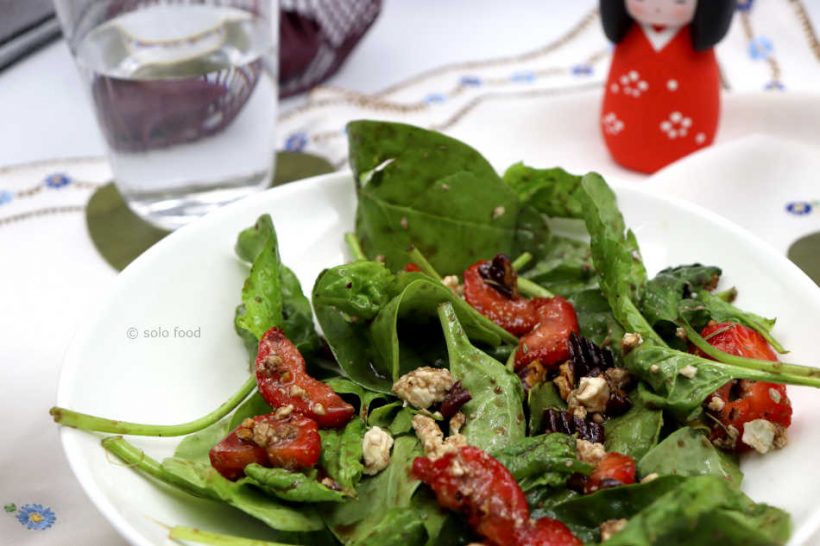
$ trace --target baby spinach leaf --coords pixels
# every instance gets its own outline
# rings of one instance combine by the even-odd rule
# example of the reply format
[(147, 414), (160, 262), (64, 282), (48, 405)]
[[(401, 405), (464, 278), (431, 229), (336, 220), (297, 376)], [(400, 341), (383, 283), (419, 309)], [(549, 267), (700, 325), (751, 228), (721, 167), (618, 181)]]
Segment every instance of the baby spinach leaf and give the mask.
[(424, 546), (428, 538), (424, 523), (419, 517), (418, 513), (413, 508), (394, 508), (387, 511), (381, 521), (374, 525), (370, 532), (355, 541), (349, 542), (350, 546), (369, 546), (373, 545), (386, 546)]
[[(789, 535), (790, 523), (788, 514), (779, 509), (762, 504), (756, 504), (738, 489), (724, 479), (716, 476), (699, 476), (686, 479), (632, 517), (625, 528), (613, 536), (607, 543), (616, 546), (634, 546), (704, 544), (720, 544), (724, 546), (774, 546), (784, 544)], [(670, 477), (656, 479), (647, 486)]]
[(516, 441), (499, 450), (495, 451), (494, 455), (512, 474), (519, 482), (525, 492), (539, 486), (545, 486), (558, 487), (563, 486), (570, 474), (574, 473), (589, 474), (593, 467), (576, 459), (576, 441), (573, 436), (557, 433), (553, 433), (523, 438)]
[[(719, 363), (669, 348), (644, 343), (630, 352), (625, 358), (626, 368), (634, 375), (643, 381), (653, 391), (644, 394), (643, 398), (650, 407), (666, 409), (681, 422), (686, 422), (698, 416), (701, 412), (701, 405), (708, 395), (732, 379), (749, 379), (769, 381), (783, 381), (780, 377), (774, 374)], [(696, 370), (695, 376), (690, 378), (681, 375), (681, 369), (692, 365)]]
[(402, 408), (396, 415), (388, 430), (394, 436), (407, 433), (412, 430), (412, 417), (417, 414), (413, 409), (408, 407), (409, 408)]
[(529, 423), (529, 434), (533, 435), (541, 432), (542, 428), (542, 421), (544, 413), (547, 409), (553, 408), (562, 410), (566, 408), (566, 402), (561, 398), (555, 385), (551, 382), (544, 382), (533, 387), (528, 393)]
[(411, 499), (420, 482), (409, 477), (409, 472), (414, 458), (423, 455), (418, 440), (412, 436), (401, 436), (396, 438), (388, 467), (377, 475), (361, 480), (356, 489), (356, 498), (344, 503), (320, 508), (326, 524), (339, 540), (347, 544), (363, 539), (379, 524), (391, 509), (411, 507)]
[(269, 214), (263, 214), (257, 220), (254, 225), (243, 230), (239, 233), (235, 247), (235, 252), (240, 259), (248, 263), (252, 264), (259, 255), (269, 244), (271, 235), (274, 231), (273, 221)]
[(544, 256), (523, 274), (524, 277), (546, 288), (553, 293), (567, 297), (579, 291), (597, 287), (598, 282), (593, 266), (590, 245), (586, 243), (565, 237), (553, 235), (550, 239)]
[(707, 316), (699, 321), (701, 327), (709, 320), (714, 320), (718, 322), (737, 322), (755, 330), (762, 335), (773, 348), (781, 354), (787, 352), (783, 346), (772, 336), (771, 331), (775, 323), (775, 319), (769, 319), (750, 312), (743, 311), (732, 304), (705, 290), (693, 291), (690, 299), (683, 300), (680, 304), (679, 310), (681, 314), (694, 324), (696, 323), (695, 317), (699, 314)]
[(572, 499), (579, 497), (579, 493), (569, 489), (556, 489), (548, 487), (541, 487), (530, 490), (526, 494), (528, 503), (531, 509), (533, 519), (538, 519), (546, 515), (551, 508), (557, 505), (565, 503)]
[(403, 124), (372, 121), (353, 121), (347, 127), (350, 163), (357, 181), (358, 205), (356, 215), (356, 232), (368, 256), (383, 255), (390, 270), (396, 270), (407, 263), (406, 248), (413, 245), (419, 248), (437, 270), (443, 273), (459, 273), (480, 257), (490, 257), (501, 251), (511, 254), (525, 244), (532, 244), (542, 226), (533, 225), (532, 213), (524, 223), (519, 220), (520, 203), (514, 192), (504, 184), (487, 161), (475, 150), (463, 143), (442, 134)]
[(254, 260), (250, 273), (246, 279), (242, 289), (242, 305), (236, 310), (235, 325), (237, 331), (243, 339), (249, 339), (249, 334), (258, 340), (270, 327), (282, 324), (282, 314), (281, 279), (280, 275), (281, 263), (278, 253), (275, 232), (271, 231), (267, 243)]
[(303, 292), (299, 281), (294, 272), (286, 266), (282, 265), (280, 271), (280, 285), (282, 301), (282, 320), (281, 327), (287, 336), (308, 361), (310, 366), (312, 355), (321, 349), (322, 342), (315, 329), (314, 318), (310, 302)]
[(244, 260), (252, 262), (251, 270), (242, 288), (242, 304), (237, 307), (234, 322), (236, 330), (245, 343), (251, 355), (255, 356), (258, 339), (272, 326), (280, 327), (303, 354), (307, 355), (319, 349), (321, 342), (313, 324), (313, 316), (309, 302), (303, 293), (297, 277), (292, 271), (282, 264), (279, 254), (277, 236), (270, 216), (266, 214), (261, 216), (253, 226), (244, 230), (239, 234), (235, 251)]
[(619, 323), (628, 331), (641, 334), (646, 342), (665, 345), (638, 310), (636, 302), (640, 301), (642, 291), (646, 282), (646, 272), (641, 260), (637, 242), (633, 233), (626, 230), (623, 218), (617, 206), (615, 195), (601, 176), (596, 173), (589, 173), (583, 177), (578, 198), (582, 205), (585, 224), (590, 235), (593, 260), (599, 275), (601, 289)]
[(442, 302), (452, 302), (472, 339), (494, 347), (502, 343), (516, 344), (517, 339), (478, 312), (441, 283), (421, 273), (403, 273), (395, 277), (381, 265), (374, 262), (359, 261), (322, 272), (314, 287), (313, 299), (317, 317), (328, 342), (342, 369), (351, 380), (374, 391), (389, 393), (393, 383), (402, 374), (421, 365), (431, 365), (445, 356), (445, 349), (435, 307)]
[(649, 474), (690, 476), (707, 475), (714, 475), (725, 479), (739, 488), (743, 475), (739, 468), (737, 460), (730, 455), (716, 448), (708, 439), (703, 431), (691, 427), (685, 426), (672, 433), (660, 443), (639, 459), (638, 466), (639, 474), (645, 476)]
[(467, 418), (463, 431), (469, 444), (477, 446), (492, 454), (525, 437), (525, 419), (523, 413), (523, 391), (519, 378), (504, 366), (470, 344), (453, 305), (448, 302), (438, 306), (438, 312), (446, 341), (449, 358), (449, 367), (452, 374), (472, 395), (472, 399), (461, 408)]
[(279, 504), (248, 485), (246, 481), (234, 482), (225, 479), (209, 465), (176, 458), (164, 459), (161, 466), (168, 478), (169, 482), (195, 495), (222, 501), (255, 517), (275, 529), (286, 531), (312, 531), (321, 529), (321, 519), (311, 510), (302, 508), (298, 509)]
[(331, 307), (355, 320), (365, 322), (373, 319), (378, 313), (397, 293), (396, 278), (383, 264), (374, 261), (361, 260), (324, 270), (318, 277), (314, 285), (312, 297), (314, 306), (317, 310), (323, 307)]
[(293, 532), (318, 531), (323, 529), (322, 520), (311, 507), (303, 507), (297, 509), (277, 501), (265, 495), (254, 487), (242, 482), (233, 482), (224, 478), (208, 464), (177, 458), (169, 458), (159, 463), (120, 437), (110, 437), (103, 440), (103, 447), (126, 463), (163, 482), (196, 496), (223, 502), (260, 520), (274, 529)]
[(697, 328), (702, 328), (710, 320), (721, 322), (737, 322), (757, 331), (779, 352), (784, 352), (783, 348), (771, 334), (775, 321), (740, 309), (711, 292), (716, 285), (722, 271), (716, 267), (694, 264), (664, 269), (646, 285), (640, 307), (643, 314), (649, 323), (662, 333), (666, 332), (665, 337), (674, 343), (673, 334), (682, 315)]
[(692, 291), (707, 287), (712, 290), (716, 285), (722, 272), (719, 268), (695, 264), (664, 269), (646, 284), (640, 304), (640, 308), (647, 321), (666, 341), (669, 345), (682, 350), (686, 350), (686, 344), (676, 336), (677, 324), (681, 302), (691, 295)]
[(559, 519), (577, 532), (585, 536), (587, 541), (597, 541), (598, 529), (602, 522), (613, 519), (631, 518), (653, 503), (659, 498), (676, 488), (685, 478), (677, 476), (665, 476), (642, 484), (635, 484), (603, 489), (588, 495), (567, 495), (567, 499), (562, 502), (547, 503), (546, 509), (538, 509), (533, 512), (534, 517), (550, 516)]
[(382, 265), (376, 262), (362, 260), (325, 270), (318, 277), (312, 291), (312, 299), (317, 318), (330, 348), (340, 367), (349, 378), (364, 387), (380, 392), (389, 393), (392, 386), (391, 378), (376, 371), (374, 364), (376, 357), (370, 340), (369, 323), (395, 294), (395, 277)]
[(180, 458), (209, 464), (209, 451), (213, 447), (228, 435), (232, 429), (229, 426), (230, 418), (226, 418), (202, 430), (187, 436), (181, 441), (175, 450), (174, 456)]
[(572, 218), (580, 218), (582, 214), (582, 208), (577, 196), (580, 186), (581, 176), (571, 174), (561, 168), (538, 169), (527, 166), (520, 162), (511, 166), (504, 172), (503, 179), (504, 183), (515, 191), (521, 201), (529, 204), (540, 212), (551, 217)]
[(607, 347), (617, 355), (621, 354), (620, 341), (624, 337), (625, 330), (614, 316), (607, 299), (599, 289), (590, 289), (575, 293), (569, 298), (575, 309), (579, 324), (580, 334), (603, 347)]
[(353, 419), (342, 429), (328, 429), (320, 430), (322, 446), (319, 464), (331, 478), (346, 490), (353, 490), (360, 481), (364, 467), (361, 461), (362, 457), (362, 443), (365, 431), (364, 423), (359, 419)]
[(624, 414), (610, 419), (604, 423), (605, 435), (605, 447), (608, 452), (612, 451), (629, 455), (637, 460), (657, 445), (663, 421), (662, 410), (647, 407), (641, 394), (644, 388), (641, 384), (631, 396), (634, 405)]
[(343, 492), (328, 488), (316, 479), (315, 472), (311, 475), (299, 472), (294, 472), (281, 468), (267, 468), (254, 463), (245, 467), (246, 478), (242, 482), (253, 484), (267, 493), (287, 501), (303, 503), (312, 502), (344, 502), (346, 498)]
[(369, 417), (368, 424), (371, 426), (376, 426), (389, 431), (392, 436), (395, 436), (408, 433), (412, 428), (412, 418), (417, 412), (409, 407), (405, 407), (402, 402), (391, 402), (374, 410)]
[(404, 286), (400, 293), (381, 310), (371, 325), (371, 338), (378, 356), (374, 364), (379, 372), (396, 380), (402, 375), (420, 366), (429, 365), (442, 356), (444, 347), (437, 343), (440, 338), (437, 334), (440, 327), (437, 318), (437, 306), (444, 302), (450, 302), (469, 339), (495, 347), (503, 342), (517, 344), (517, 339), (480, 313), (442, 284), (422, 274), (409, 274), (402, 277)]
[(337, 394), (350, 394), (356, 396), (359, 400), (359, 412), (361, 420), (366, 421), (370, 410), (370, 406), (376, 401), (388, 399), (384, 393), (374, 391), (361, 386), (346, 378), (342, 377), (334, 377), (325, 381)]

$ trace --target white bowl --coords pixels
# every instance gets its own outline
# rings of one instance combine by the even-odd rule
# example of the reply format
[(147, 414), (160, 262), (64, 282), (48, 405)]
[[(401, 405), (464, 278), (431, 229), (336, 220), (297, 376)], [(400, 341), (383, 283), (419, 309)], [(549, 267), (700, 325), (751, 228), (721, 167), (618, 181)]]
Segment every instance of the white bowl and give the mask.
[[(264, 213), (270, 213), (276, 225), (283, 261), (294, 269), (308, 295), (319, 271), (345, 261), (343, 233), (352, 230), (355, 207), (354, 185), (350, 173), (336, 173), (282, 186), (224, 208), (184, 228), (158, 243), (122, 272), (111, 295), (89, 323), (83, 326), (67, 353), (58, 391), (58, 406), (124, 420), (163, 424), (181, 423), (209, 412), (236, 390), (247, 377), (247, 355), (231, 323), (247, 269), (232, 255), (236, 234)], [(763, 315), (778, 317), (775, 334), (791, 351), (789, 361), (818, 364), (820, 353), (816, 344), (816, 322), (820, 316), (820, 289), (788, 260), (738, 227), (699, 207), (646, 193), (630, 186), (614, 185), (628, 225), (636, 231), (650, 274), (666, 266), (697, 262), (718, 265), (725, 271), (722, 286), (736, 285), (740, 289), (739, 305)], [(105, 454), (99, 443), (100, 437), (64, 427), (61, 437), (70, 465), (89, 497), (120, 533), (133, 544), (143, 546), (165, 544), (168, 525), (184, 525), (264, 539), (266, 528), (235, 510), (158, 486)], [(820, 523), (820, 482), (806, 476), (820, 446), (820, 425), (811, 418), (820, 414), (820, 393), (810, 389), (789, 387), (795, 411), (789, 447), (764, 457), (752, 455), (743, 458), (744, 490), (755, 499), (784, 508), (793, 515), (794, 535), (791, 544), (805, 544)], [(157, 459), (170, 455), (180, 439), (133, 438), (134, 443)], [(199, 331), (199, 337), (179, 337), (174, 328)], [(129, 339), (130, 328), (137, 328), (137, 339)]]

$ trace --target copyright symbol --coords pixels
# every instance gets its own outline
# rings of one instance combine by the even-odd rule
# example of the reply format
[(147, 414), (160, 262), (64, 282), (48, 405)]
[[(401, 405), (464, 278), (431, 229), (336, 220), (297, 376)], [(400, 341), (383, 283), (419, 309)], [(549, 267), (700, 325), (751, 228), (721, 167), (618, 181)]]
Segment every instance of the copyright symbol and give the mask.
[(132, 340), (137, 338), (138, 336), (138, 331), (135, 327), (131, 327), (127, 329), (127, 337)]

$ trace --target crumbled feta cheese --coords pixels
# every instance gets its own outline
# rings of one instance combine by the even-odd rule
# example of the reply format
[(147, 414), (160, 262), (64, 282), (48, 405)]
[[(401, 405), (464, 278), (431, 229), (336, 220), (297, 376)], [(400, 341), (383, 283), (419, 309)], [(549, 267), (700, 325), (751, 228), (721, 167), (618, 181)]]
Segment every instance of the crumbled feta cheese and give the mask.
[(435, 420), (424, 415), (418, 414), (412, 418), (412, 424), (417, 436), (421, 442), (423, 450), (426, 456), (432, 459), (437, 459), (446, 454), (455, 451), (459, 448), (467, 445), (465, 437), (458, 433), (453, 434), (445, 440), (442, 432)]
[(464, 413), (458, 412), (450, 418), (449, 423), (450, 434), (459, 434), (461, 429), (464, 425), (466, 421), (466, 417)]
[(628, 519), (614, 519), (605, 521), (600, 525), (601, 541), (603, 542), (608, 540), (623, 529), (628, 523)]
[(401, 228), (406, 231), (407, 230), (409, 225), (406, 217), (402, 217), (400, 221)]
[(454, 275), (447, 275), (442, 279), (442, 283), (454, 293), (458, 295), (463, 295), (463, 288), (459, 281), (458, 276)]
[(788, 444), (788, 433), (787, 428), (779, 424), (775, 424), (775, 430), (774, 447), (777, 449), (781, 449)]
[(776, 431), (775, 425), (770, 421), (763, 419), (755, 419), (744, 424), (744, 431), (740, 441), (753, 448), (759, 453), (764, 454), (771, 450), (774, 446), (774, 442)]
[(492, 219), (494, 220), (504, 215), (506, 211), (505, 207), (501, 206), (497, 206), (499, 207), (495, 207), (492, 213)]
[(442, 368), (420, 367), (402, 376), (393, 386), (392, 390), (394, 394), (408, 404), (419, 409), (427, 409), (435, 403), (443, 401), (447, 393), (452, 387), (455, 382), (449, 370)]
[(626, 332), (621, 341), (621, 347), (624, 354), (626, 354), (643, 343), (643, 337), (638, 333)]
[(606, 450), (603, 444), (591, 442), (583, 439), (576, 439), (576, 448), (578, 459), (584, 462), (594, 465), (601, 461), (606, 454)]
[(707, 405), (708, 409), (714, 412), (718, 412), (722, 410), (725, 406), (725, 402), (721, 398), (717, 396), (713, 396)]
[(591, 412), (603, 413), (610, 398), (610, 388), (605, 378), (601, 377), (582, 377), (577, 388), (571, 393), (570, 398)]
[(658, 473), (653, 472), (647, 475), (640, 480), (641, 485), (642, 484), (650, 482), (658, 478), (659, 477)]
[(660, 367), (656, 364), (652, 364), (649, 369), (651, 373), (657, 373), (660, 371)]
[(688, 336), (685, 329), (682, 327), (677, 327), (675, 333), (676, 337), (680, 339), (685, 341), (688, 340)]
[(364, 472), (367, 476), (376, 474), (387, 467), (390, 461), (390, 451), (393, 445), (394, 441), (390, 434), (376, 425), (367, 431), (363, 438), (362, 447), (364, 466)]
[(698, 370), (694, 365), (689, 364), (680, 369), (678, 373), (683, 376), (689, 379), (693, 379), (696, 375)]

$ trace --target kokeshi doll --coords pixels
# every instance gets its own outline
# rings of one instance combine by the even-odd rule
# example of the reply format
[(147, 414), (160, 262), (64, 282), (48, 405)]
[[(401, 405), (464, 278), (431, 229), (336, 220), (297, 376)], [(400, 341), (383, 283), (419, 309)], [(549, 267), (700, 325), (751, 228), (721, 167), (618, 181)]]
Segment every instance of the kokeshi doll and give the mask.
[(717, 130), (720, 112), (720, 73), (713, 48), (727, 33), (736, 5), (736, 0), (600, 0), (600, 11), (606, 36), (615, 44), (601, 112), (601, 126), (606, 145), (615, 161), (627, 168), (644, 173), (652, 173), (678, 159), (711, 144)]

